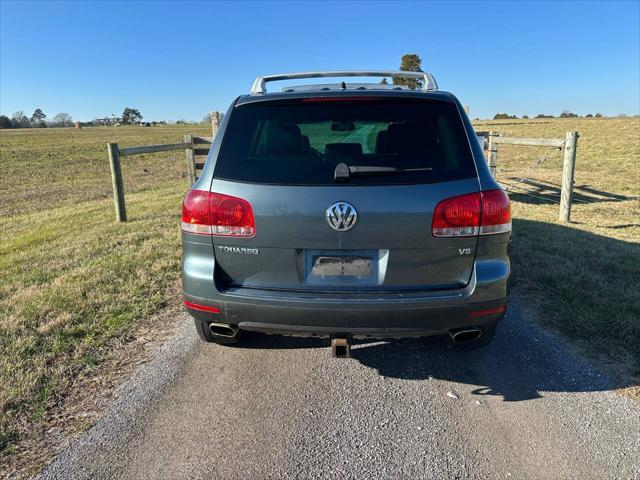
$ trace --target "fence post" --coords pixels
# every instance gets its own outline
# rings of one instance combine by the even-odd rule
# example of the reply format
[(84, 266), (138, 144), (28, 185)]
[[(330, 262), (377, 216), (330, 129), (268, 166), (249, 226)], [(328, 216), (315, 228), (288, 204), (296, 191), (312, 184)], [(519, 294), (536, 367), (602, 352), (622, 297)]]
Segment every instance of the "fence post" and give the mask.
[(497, 172), (497, 150), (498, 146), (493, 142), (493, 137), (496, 136), (498, 132), (491, 131), (489, 132), (488, 147), (488, 162), (491, 174), (495, 179)]
[(214, 140), (218, 130), (220, 122), (220, 116), (219, 112), (215, 111), (210, 113), (211, 122), (212, 130), (212, 136)]
[(196, 180), (196, 174), (195, 161), (193, 140), (193, 136), (190, 134), (183, 136), (183, 142), (189, 146), (185, 150), (187, 166), (187, 172), (189, 187), (192, 187)]
[(122, 175), (120, 163), (120, 155), (117, 143), (107, 143), (111, 171), (116, 217), (117, 222), (124, 222), (127, 220), (126, 215), (125, 199), (124, 192)]
[(575, 166), (578, 132), (566, 132), (564, 151), (563, 171), (562, 184), (560, 207), (560, 221), (569, 223), (572, 200), (574, 178)]

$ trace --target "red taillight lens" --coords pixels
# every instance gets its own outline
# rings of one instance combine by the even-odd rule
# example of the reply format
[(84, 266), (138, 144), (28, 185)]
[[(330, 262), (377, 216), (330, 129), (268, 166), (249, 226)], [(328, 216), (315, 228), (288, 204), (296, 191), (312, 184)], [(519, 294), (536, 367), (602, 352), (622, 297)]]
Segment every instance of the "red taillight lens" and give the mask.
[(211, 193), (211, 217), (212, 235), (249, 237), (255, 235), (255, 223), (251, 205), (245, 200), (235, 197), (215, 193)]
[(470, 313), (470, 317), (472, 318), (476, 318), (484, 316), (491, 315), (501, 314), (506, 312), (507, 306), (505, 305), (501, 305), (497, 307), (490, 309), (474, 311)]
[(220, 312), (219, 308), (205, 305), (196, 304), (192, 302), (185, 300), (183, 301), (184, 305), (188, 308), (201, 311), (212, 313), (220, 313)]
[(443, 200), (437, 205), (434, 211), (432, 227), (432, 235), (438, 237), (465, 236), (470, 236), (477, 235), (479, 230), (481, 214), (481, 198), (480, 193), (473, 193)]
[(511, 211), (509, 198), (503, 190), (491, 190), (482, 193), (482, 222), (480, 230), (481, 235), (504, 233), (511, 231)]
[(239, 198), (217, 193), (198, 190), (192, 190), (185, 196), (182, 207), (182, 229), (187, 232), (199, 234), (222, 236), (231, 236), (250, 237), (255, 234), (255, 223), (251, 205), (246, 200)]
[(509, 232), (511, 228), (511, 221), (510, 202), (505, 192), (501, 190), (492, 190), (490, 191), (473, 193), (451, 198), (444, 200), (437, 205), (434, 211), (432, 226), (432, 235), (436, 237), (447, 237), (483, 235)]
[(184, 198), (182, 205), (182, 230), (192, 233), (203, 234), (211, 234), (210, 207), (210, 192), (195, 190), (190, 190)]

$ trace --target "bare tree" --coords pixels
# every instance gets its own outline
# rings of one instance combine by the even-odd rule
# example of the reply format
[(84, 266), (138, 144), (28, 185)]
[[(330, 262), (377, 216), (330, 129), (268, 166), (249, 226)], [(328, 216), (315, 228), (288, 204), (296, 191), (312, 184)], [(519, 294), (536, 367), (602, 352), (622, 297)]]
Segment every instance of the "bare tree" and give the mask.
[(30, 122), (28, 117), (24, 114), (24, 111), (17, 111), (12, 115), (12, 119), (11, 119), (13, 127), (14, 128), (26, 128), (30, 126)]
[(53, 117), (53, 123), (55, 126), (64, 127), (69, 127), (73, 125), (73, 120), (71, 116), (67, 113), (62, 112), (57, 114)]

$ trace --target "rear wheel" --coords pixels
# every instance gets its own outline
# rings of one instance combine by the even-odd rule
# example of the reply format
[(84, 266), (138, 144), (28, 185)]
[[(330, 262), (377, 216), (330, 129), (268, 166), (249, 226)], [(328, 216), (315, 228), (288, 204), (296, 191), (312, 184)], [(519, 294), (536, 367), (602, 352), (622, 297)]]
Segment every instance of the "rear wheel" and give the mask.
[(229, 337), (217, 335), (212, 333), (207, 322), (203, 322), (199, 320), (194, 319), (196, 330), (200, 338), (204, 341), (210, 343), (216, 343), (222, 345), (226, 345), (235, 344), (239, 342), (243, 336), (243, 331), (239, 329), (234, 337)]
[(449, 335), (445, 337), (448, 345), (454, 348), (462, 350), (476, 350), (484, 348), (491, 344), (495, 336), (497, 328), (497, 322), (479, 327), (481, 331), (480, 337), (474, 340), (465, 341), (461, 342), (453, 341)]

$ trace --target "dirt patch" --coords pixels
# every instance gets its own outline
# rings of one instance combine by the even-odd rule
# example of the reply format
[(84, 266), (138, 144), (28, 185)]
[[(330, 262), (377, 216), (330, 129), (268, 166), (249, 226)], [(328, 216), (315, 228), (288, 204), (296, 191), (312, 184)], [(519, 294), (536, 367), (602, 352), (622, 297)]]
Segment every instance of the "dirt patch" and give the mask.
[(52, 457), (68, 446), (71, 439), (76, 435), (88, 429), (99, 419), (118, 394), (118, 387), (124, 383), (139, 365), (148, 361), (157, 347), (176, 330), (179, 307), (172, 307), (155, 316), (139, 321), (129, 334), (112, 342), (105, 346), (106, 356), (95, 368), (86, 369), (79, 373), (70, 386), (46, 405), (46, 411), (38, 421), (25, 422), (19, 426), (17, 442), (1, 460), (3, 476), (14, 479), (27, 478), (37, 474)]
[(623, 395), (628, 397), (635, 401), (640, 407), (640, 386), (631, 386), (633, 387), (628, 387), (620, 390), (619, 392)]

